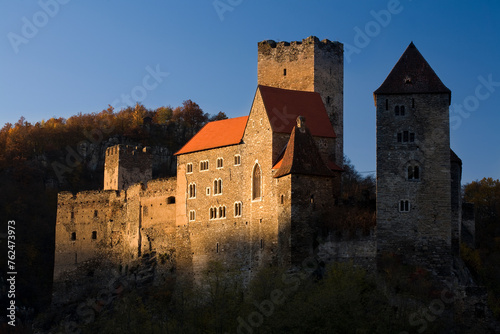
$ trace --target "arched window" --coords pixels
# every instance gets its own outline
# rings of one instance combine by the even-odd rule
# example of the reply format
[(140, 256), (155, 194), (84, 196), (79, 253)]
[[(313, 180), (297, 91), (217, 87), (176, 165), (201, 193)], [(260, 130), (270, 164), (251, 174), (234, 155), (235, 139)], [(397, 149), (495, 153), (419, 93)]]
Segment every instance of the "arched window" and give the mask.
[(410, 180), (419, 180), (420, 178), (420, 171), (419, 166), (410, 166), (412, 165), (408, 166), (408, 170), (407, 179)]
[(253, 170), (252, 177), (252, 200), (259, 200), (261, 197), (262, 180), (262, 175), (260, 166), (256, 163)]
[(189, 190), (188, 192), (189, 198), (196, 198), (196, 183), (195, 185), (194, 183), (189, 185)]

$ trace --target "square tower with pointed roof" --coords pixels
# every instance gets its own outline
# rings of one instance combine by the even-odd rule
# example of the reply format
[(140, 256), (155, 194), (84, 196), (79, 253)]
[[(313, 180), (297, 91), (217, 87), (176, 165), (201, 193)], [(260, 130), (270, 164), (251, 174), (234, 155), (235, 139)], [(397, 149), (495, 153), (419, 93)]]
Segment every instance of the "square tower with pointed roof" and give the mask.
[(451, 92), (442, 82), (412, 42), (401, 57), (383, 83), (374, 93), (376, 108), (377, 136), (377, 252), (379, 259), (385, 256), (398, 255), (404, 262), (429, 268), (439, 276), (449, 276), (452, 264), (451, 240), (452, 238), (449, 109)]

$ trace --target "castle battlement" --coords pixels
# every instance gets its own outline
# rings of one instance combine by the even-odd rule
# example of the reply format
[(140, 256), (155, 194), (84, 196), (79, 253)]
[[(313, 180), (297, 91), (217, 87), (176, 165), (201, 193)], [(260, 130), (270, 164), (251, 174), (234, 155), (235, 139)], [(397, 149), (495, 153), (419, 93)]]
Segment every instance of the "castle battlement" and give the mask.
[(343, 48), (343, 44), (337, 41), (331, 41), (327, 39), (321, 40), (315, 36), (311, 36), (306, 38), (301, 41), (290, 41), (292, 42), (283, 41), (277, 42), (273, 40), (265, 40), (258, 43), (259, 51), (263, 48), (269, 47), (275, 49), (273, 48), (293, 47), (304, 45), (317, 45), (321, 47), (327, 46), (338, 47)]

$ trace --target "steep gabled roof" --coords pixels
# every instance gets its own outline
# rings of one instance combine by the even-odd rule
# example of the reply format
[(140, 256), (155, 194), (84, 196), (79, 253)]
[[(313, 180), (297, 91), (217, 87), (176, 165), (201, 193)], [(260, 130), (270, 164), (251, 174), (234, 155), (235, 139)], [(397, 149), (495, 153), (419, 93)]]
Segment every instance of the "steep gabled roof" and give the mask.
[(454, 163), (458, 163), (461, 167), (462, 164), (462, 161), (450, 147), (450, 162)]
[(200, 151), (221, 147), (238, 144), (241, 142), (248, 118), (248, 116), (234, 118), (211, 122), (207, 124), (187, 143), (174, 155), (178, 155)]
[(445, 86), (412, 42), (411, 42), (381, 86), (373, 94), (403, 94), (426, 93), (446, 93), (451, 95), (451, 91)]
[(282, 160), (277, 165), (279, 164), (279, 168), (274, 177), (278, 178), (290, 174), (314, 175), (319, 176), (334, 176), (333, 172), (328, 168), (322, 159), (318, 149), (312, 136), (305, 124), (305, 119), (301, 116), (297, 121), (297, 125), (293, 127), (289, 141)]
[(321, 97), (319, 93), (284, 89), (259, 85), (258, 88), (261, 94), (264, 104), (273, 132), (282, 133), (291, 133), (294, 127), (296, 118), (300, 115), (304, 116), (307, 120), (312, 136), (336, 138), (336, 135), (330, 121)]

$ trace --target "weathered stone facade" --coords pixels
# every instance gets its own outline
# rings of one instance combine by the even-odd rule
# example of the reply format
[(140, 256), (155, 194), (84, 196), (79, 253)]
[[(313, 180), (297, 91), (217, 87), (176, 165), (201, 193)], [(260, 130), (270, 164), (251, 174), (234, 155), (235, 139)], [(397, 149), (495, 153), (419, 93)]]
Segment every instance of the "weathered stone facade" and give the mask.
[(317, 92), (320, 94), (334, 129), (337, 136), (337, 141), (330, 158), (340, 166), (343, 164), (343, 85), (344, 81), (343, 44), (326, 40), (321, 41), (312, 36), (301, 41), (287, 42), (263, 41), (258, 44), (258, 82), (262, 85), (296, 90)]
[[(293, 265), (322, 250), (326, 257), (344, 260), (350, 257), (372, 269), (376, 255), (399, 254), (407, 261), (433, 270), (440, 276), (450, 276), (453, 255), (457, 254), (463, 225), (460, 195), (461, 161), (450, 150), (448, 110), (451, 92), (446, 88), (414, 47), (410, 45), (410, 64), (403, 65), (418, 72), (392, 73), (375, 93), (377, 113), (377, 234), (355, 240), (334, 240), (320, 229), (335, 217), (334, 210), (340, 191), (340, 177), (343, 152), (343, 48), (341, 43), (309, 37), (301, 42), (259, 42), (258, 85), (249, 116), (213, 122), (206, 125), (177, 154), (177, 177), (152, 181), (151, 152), (146, 148), (119, 145), (107, 148), (103, 191), (59, 194), (56, 230), (55, 279), (61, 281), (67, 273), (92, 259), (105, 258), (121, 267), (147, 254), (154, 254), (168, 260), (171, 268), (196, 277), (212, 261), (219, 261), (229, 268), (235, 268), (246, 281), (260, 268), (267, 265)], [(467, 220), (468, 233), (473, 233), (473, 219)], [(326, 245), (317, 245), (321, 232)]]
[(395, 254), (403, 257), (405, 261), (431, 269), (440, 276), (449, 276), (452, 268), (452, 254), (458, 254), (461, 204), (460, 197), (461, 162), (450, 149), (449, 112), (451, 93), (442, 83), (412, 43), (405, 52), (380, 88), (374, 92), (377, 111), (377, 241), (378, 255)]
[[(331, 217), (332, 204), (340, 191), (340, 168), (334, 163), (342, 161), (343, 56), (341, 43), (309, 37), (301, 42), (293, 42), (293, 48), (280, 43), (277, 50), (272, 42), (259, 43), (259, 85), (248, 117), (210, 123), (177, 153), (177, 178), (151, 181), (151, 158), (149, 149), (119, 145), (107, 148), (103, 191), (72, 194), (62, 192), (59, 196), (56, 238), (55, 279), (64, 279), (64, 272), (76, 269), (80, 264), (97, 257), (106, 257), (123, 266), (147, 253), (174, 254), (176, 269), (185, 273), (200, 273), (210, 261), (216, 260), (241, 272), (243, 277), (249, 278), (255, 270), (265, 265), (295, 263), (312, 254), (321, 221)], [(311, 147), (299, 154), (291, 138), (297, 116), (302, 116), (300, 135)], [(282, 84), (275, 75), (276, 61), (288, 68), (288, 76)], [(308, 169), (292, 167), (313, 160), (315, 165)], [(210, 141), (216, 136), (233, 138), (228, 142)], [(280, 170), (281, 163), (288, 164), (286, 171)], [(318, 167), (324, 168), (322, 173), (315, 172)], [(238, 133), (225, 135), (235, 129)]]

